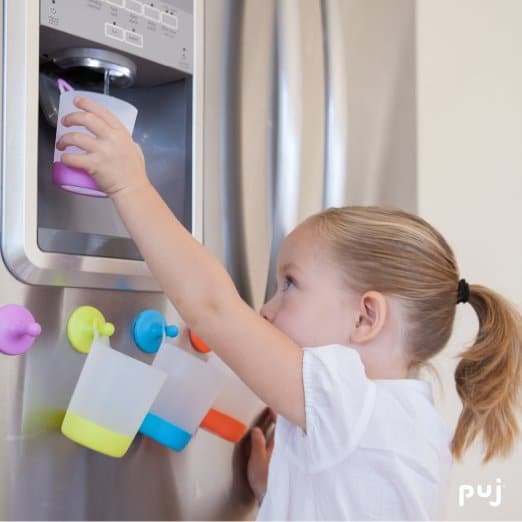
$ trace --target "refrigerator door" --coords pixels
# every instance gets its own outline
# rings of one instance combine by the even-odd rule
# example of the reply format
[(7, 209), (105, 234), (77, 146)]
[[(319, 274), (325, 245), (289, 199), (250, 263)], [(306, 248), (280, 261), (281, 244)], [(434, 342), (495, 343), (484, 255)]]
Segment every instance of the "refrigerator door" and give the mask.
[(328, 206), (355, 205), (392, 205), (415, 211), (417, 203), (416, 170), (415, 23), (414, 0), (387, 1), (341, 0), (206, 0), (205, 5), (205, 78), (203, 144), (205, 197), (204, 242), (226, 265), (244, 298), (258, 310), (273, 288), (272, 271), (281, 239), (304, 218)]
[[(272, 287), (271, 271), (281, 238), (305, 217), (329, 205), (386, 203), (416, 210), (414, 0), (261, 0), (193, 0), (195, 23), (193, 161), (194, 176), (193, 209), (203, 211), (202, 223), (195, 223), (196, 236), (226, 265), (244, 299), (258, 310)], [(0, 401), (0, 517), (5, 519), (106, 520), (246, 519), (255, 517), (257, 506), (245, 480), (247, 444), (234, 445), (200, 429), (182, 453), (172, 452), (139, 435), (124, 458), (115, 460), (80, 447), (59, 434), (60, 422), (85, 359), (68, 345), (65, 330), (68, 316), (79, 305), (97, 306), (117, 328), (111, 343), (120, 350), (149, 363), (150, 357), (137, 351), (130, 334), (133, 319), (145, 307), (162, 311), (168, 322), (180, 325), (179, 316), (161, 293), (115, 291), (26, 285), (14, 278), (2, 262), (0, 266), (1, 304), (16, 303), (29, 308), (44, 331), (26, 355), (14, 357), (0, 355), (1, 396)], [(253, 420), (263, 405), (237, 378), (235, 397)], [(38, 10), (34, 1), (22, 0), (26, 31), (38, 32)], [(2, 127), (2, 163), (17, 129)], [(96, 8), (103, 2), (77, 0), (79, 8)], [(35, 98), (26, 104), (27, 111), (38, 111)], [(33, 87), (21, 85), (19, 95), (26, 95)], [(13, 2), (3, 1), (0, 17)], [(3, 82), (10, 73), (3, 62)], [(38, 49), (32, 49), (31, 60), (36, 60)]]
[[(0, 482), (0, 518), (14, 520), (119, 520), (226, 519), (247, 517), (255, 504), (245, 480), (243, 445), (234, 445), (200, 429), (182, 453), (175, 453), (142, 436), (137, 436), (124, 458), (114, 459), (94, 452), (74, 443), (60, 433), (60, 426), (85, 360), (85, 355), (73, 350), (67, 339), (66, 329), (69, 316), (80, 305), (97, 307), (117, 329), (110, 343), (119, 351), (150, 364), (153, 356), (139, 352), (132, 338), (132, 321), (143, 309), (155, 309), (162, 313), (168, 323), (182, 326), (182, 321), (162, 293), (142, 291), (152, 287), (144, 285), (115, 285), (113, 290), (101, 290), (107, 281), (92, 280), (97, 270), (126, 275), (125, 261), (120, 266), (115, 258), (96, 258), (96, 264), (74, 260), (69, 265), (82, 279), (82, 288), (72, 288), (65, 279), (53, 280), (53, 286), (47, 286), (45, 280), (38, 280), (39, 286), (26, 284), (14, 277), (5, 258), (0, 264), (1, 306), (8, 304), (25, 305), (42, 326), (43, 331), (30, 350), (20, 356), (0, 355), (0, 376), (2, 384), (0, 423)], [(28, 214), (35, 224), (36, 205), (23, 209), (17, 203), (20, 193), (9, 189), (14, 185), (5, 183), (6, 165), (10, 166), (9, 175), (17, 178), (23, 190), (34, 190), (36, 166), (38, 105), (39, 21), (39, 0), (3, 0), (0, 14), (2, 21), (1, 85), (2, 223), (11, 235), (13, 230), (6, 221), (7, 217), (19, 227), (29, 226), (23, 217)], [(194, 104), (192, 112), (195, 144), (191, 162), (193, 173), (192, 215), (194, 236), (201, 238), (203, 206), (202, 182), (203, 72), (203, 3), (184, 0), (168, 0), (169, 5), (173, 4), (194, 10), (198, 37), (196, 41), (199, 72), (194, 74)], [(253, 420), (260, 408), (259, 401), (237, 380), (235, 397)], [(116, 4), (70, 0), (77, 4), (77, 10), (117, 9)], [(15, 105), (21, 109), (19, 125), (9, 124)], [(168, 144), (160, 140), (154, 144), (158, 155)], [(16, 89), (12, 88), (13, 78), (23, 78)], [(35, 241), (35, 231), (33, 227), (25, 235)], [(122, 16), (133, 17), (125, 11), (117, 11)], [(122, 291), (120, 287), (137, 290), (142, 292)], [(16, 146), (20, 142), (26, 144), (23, 150)], [(161, 98), (149, 103), (166, 103)]]

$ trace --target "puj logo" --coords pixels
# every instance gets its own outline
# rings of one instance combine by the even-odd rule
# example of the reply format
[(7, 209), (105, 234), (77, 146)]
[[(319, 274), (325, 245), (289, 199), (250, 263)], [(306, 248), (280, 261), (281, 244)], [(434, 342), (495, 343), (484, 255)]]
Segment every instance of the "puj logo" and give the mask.
[[(459, 487), (459, 506), (463, 508), (465, 499), (469, 499), (473, 497), (475, 493), (475, 488), (471, 485), (461, 484)], [(489, 503), (492, 507), (498, 507), (501, 503), (501, 489), (506, 486), (501, 483), (501, 478), (496, 478), (495, 497), (495, 501), (490, 500)], [(491, 484), (487, 484), (484, 488), (482, 485), (477, 485), (476, 490), (478, 496), (485, 499), (489, 498), (492, 494), (493, 487)]]

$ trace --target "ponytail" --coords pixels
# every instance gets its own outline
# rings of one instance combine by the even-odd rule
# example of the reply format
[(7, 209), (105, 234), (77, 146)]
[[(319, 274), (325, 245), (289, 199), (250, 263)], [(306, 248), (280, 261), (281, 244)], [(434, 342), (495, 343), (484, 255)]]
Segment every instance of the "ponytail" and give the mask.
[(495, 292), (479, 285), (470, 285), (468, 301), (478, 315), (479, 327), (474, 344), (459, 355), (461, 359), (455, 371), (456, 388), (463, 405), (451, 446), (454, 457), (459, 460), (481, 430), (485, 449), (484, 463), (497, 456), (507, 456), (511, 451), (519, 431), (517, 420), (517, 411), (520, 391), (522, 386), (522, 317), (512, 304)]

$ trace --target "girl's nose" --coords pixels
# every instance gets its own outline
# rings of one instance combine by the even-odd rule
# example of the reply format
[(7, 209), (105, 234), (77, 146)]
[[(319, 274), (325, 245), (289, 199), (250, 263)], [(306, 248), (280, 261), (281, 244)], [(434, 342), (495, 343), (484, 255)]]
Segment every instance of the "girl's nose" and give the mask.
[(260, 312), (261, 316), (270, 322), (273, 322), (274, 316), (274, 300), (273, 298), (268, 301), (261, 307)]

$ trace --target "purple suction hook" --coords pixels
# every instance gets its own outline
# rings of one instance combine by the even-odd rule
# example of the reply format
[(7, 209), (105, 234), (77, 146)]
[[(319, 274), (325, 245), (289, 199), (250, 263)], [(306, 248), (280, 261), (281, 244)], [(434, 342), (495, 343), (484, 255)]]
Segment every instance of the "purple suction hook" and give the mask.
[(12, 304), (0, 307), (0, 352), (9, 355), (18, 355), (27, 351), (32, 345), (41, 332), (41, 327), (35, 320), (32, 314), (25, 307)]

